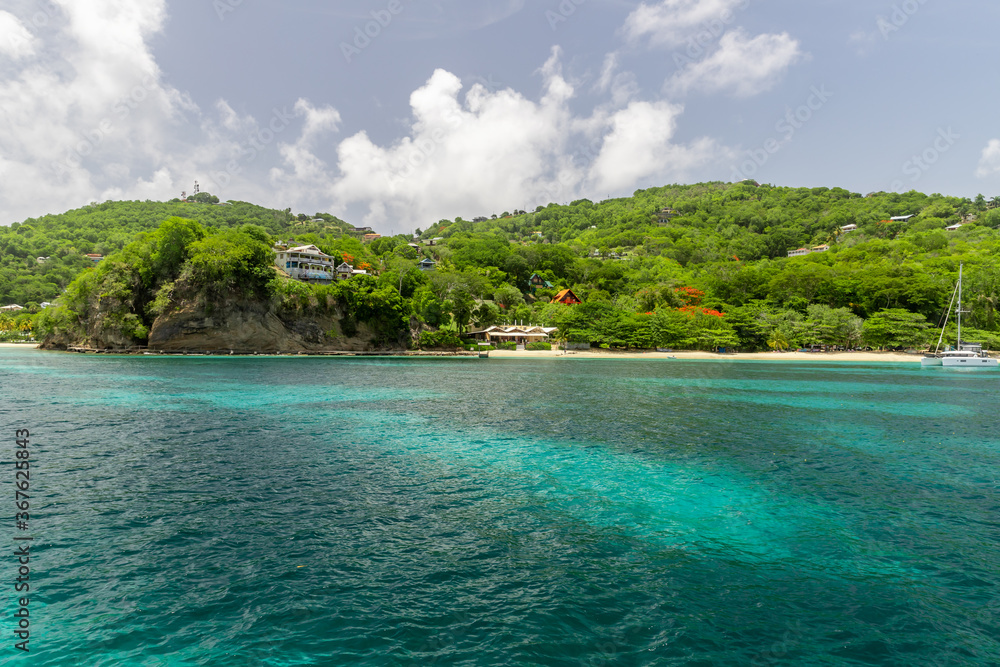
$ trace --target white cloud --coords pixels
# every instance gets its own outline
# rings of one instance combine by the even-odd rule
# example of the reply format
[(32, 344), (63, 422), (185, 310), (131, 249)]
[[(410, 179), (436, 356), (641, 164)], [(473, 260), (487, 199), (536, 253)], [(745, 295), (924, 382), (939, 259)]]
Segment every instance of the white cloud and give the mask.
[(984, 178), (995, 174), (1000, 173), (1000, 139), (993, 139), (988, 142), (987, 146), (983, 149), (976, 173), (977, 177)]
[(574, 88), (561, 76), (557, 51), (541, 70), (546, 89), (537, 103), (512, 90), (490, 91), (476, 84), (462, 95), (463, 87), (457, 76), (440, 69), (410, 97), (413, 119), (408, 136), (388, 146), (377, 146), (364, 131), (342, 140), (338, 148), (338, 171), (328, 194), (343, 207), (361, 204), (366, 210), (365, 223), (398, 229), (422, 226), (445, 217), (471, 216), (590, 196), (597, 192), (628, 192), (642, 179), (676, 179), (729, 157), (729, 153), (706, 138), (687, 146), (673, 143), (682, 107), (662, 102), (632, 102), (622, 109), (599, 108), (589, 116), (574, 115), (570, 108)]
[(613, 113), (607, 123), (611, 131), (604, 139), (599, 153), (590, 170), (589, 176), (598, 191), (612, 190), (617, 191), (632, 187), (639, 181), (652, 175), (673, 174), (678, 181), (696, 168), (703, 167), (727, 153), (708, 139), (697, 140), (693, 146), (681, 146), (673, 143), (678, 118), (682, 111), (682, 107), (664, 102), (633, 102), (626, 108)]
[(35, 50), (35, 38), (25, 25), (15, 16), (9, 12), (0, 10), (0, 55), (7, 56), (14, 60), (19, 60), (34, 54)]
[[(24, 51), (18, 67), (0, 68), (0, 118), (0, 222), (5, 223), (107, 199), (170, 199), (197, 181), (223, 199), (242, 199), (280, 208), (327, 210), (401, 232), (446, 217), (478, 215), (608, 193), (627, 194), (640, 182), (666, 182), (694, 175), (711, 176), (710, 166), (728, 160), (728, 152), (706, 138), (676, 144), (677, 123), (683, 107), (662, 101), (642, 101), (633, 74), (618, 71), (617, 58), (610, 56), (596, 90), (607, 102), (588, 113), (574, 112), (576, 90), (563, 74), (558, 48), (537, 72), (545, 86), (536, 100), (509, 88), (477, 84), (465, 87), (456, 75), (439, 69), (410, 96), (411, 115), (399, 140), (376, 143), (364, 130), (340, 137), (342, 119), (337, 109), (300, 100), (290, 108), (277, 107), (268, 118), (255, 118), (220, 99), (209, 109), (199, 109), (187, 95), (164, 80), (149, 43), (164, 25), (166, 0), (56, 0), (61, 13), (45, 25), (33, 24), (32, 51)], [(499, 9), (517, 10), (521, 2), (497, 3)]]
[(623, 28), (624, 35), (633, 42), (648, 38), (650, 44), (670, 48), (678, 47), (693, 38), (697, 39), (698, 33), (707, 32), (710, 39), (719, 36), (734, 19), (734, 10), (745, 9), (749, 4), (749, 0), (663, 0), (655, 5), (642, 4), (629, 15)]
[[(32, 3), (21, 14), (34, 17), (31, 58), (17, 68), (0, 68), (0, 167), (0, 224), (107, 199), (167, 199), (189, 190), (196, 178), (224, 197), (261, 201), (269, 196), (263, 152), (252, 147), (250, 140), (271, 143), (276, 135), (273, 128), (285, 129), (301, 115), (307, 140), (338, 122), (329, 110), (278, 110), (283, 120), (266, 119), (263, 124), (251, 116), (238, 114), (222, 99), (207, 113), (197, 107), (186, 94), (164, 81), (148, 41), (160, 32), (166, 17), (166, 0), (148, 0), (140, 4), (126, 0), (54, 0), (55, 4)], [(228, 174), (227, 163), (237, 167)], [(297, 158), (301, 169), (304, 157)]]
[(163, 182), (162, 167), (174, 172), (184, 159), (165, 166), (162, 159), (172, 141), (166, 130), (193, 109), (183, 94), (161, 82), (160, 71), (145, 41), (159, 30), (164, 18), (164, 0), (135, 3), (124, 0), (57, 0), (51, 15), (35, 12), (47, 20), (35, 23), (34, 58), (22, 67), (0, 71), (0, 115), (6, 119), (0, 127), (0, 149), (4, 187), (0, 191), (0, 222), (74, 206), (102, 197), (103, 193), (148, 195), (150, 183)]
[(641, 93), (635, 75), (630, 72), (618, 72), (619, 57), (617, 53), (611, 53), (606, 55), (601, 74), (593, 90), (598, 93), (611, 93), (611, 105), (618, 107), (623, 106)]
[(667, 90), (677, 93), (685, 93), (691, 90), (699, 90), (705, 92), (730, 92), (738, 97), (748, 97), (767, 90), (774, 86), (789, 67), (803, 57), (798, 41), (790, 37), (787, 33), (760, 35), (751, 39), (743, 28), (722, 35), (718, 49), (702, 61), (689, 64), (666, 82)]
[(872, 51), (876, 43), (876, 37), (877, 33), (859, 29), (852, 33), (848, 39), (848, 43), (854, 47), (855, 51), (858, 56), (866, 56)]
[(282, 160), (288, 170), (276, 167), (271, 169), (270, 176), (271, 184), (279, 188), (284, 196), (295, 201), (309, 201), (315, 192), (328, 188), (331, 180), (327, 172), (328, 167), (315, 153), (315, 148), (319, 140), (325, 135), (337, 131), (341, 121), (341, 117), (338, 111), (331, 107), (314, 108), (307, 100), (299, 99), (295, 106), (295, 111), (298, 116), (304, 117), (303, 128), (297, 140), (293, 143), (280, 143), (279, 150)]

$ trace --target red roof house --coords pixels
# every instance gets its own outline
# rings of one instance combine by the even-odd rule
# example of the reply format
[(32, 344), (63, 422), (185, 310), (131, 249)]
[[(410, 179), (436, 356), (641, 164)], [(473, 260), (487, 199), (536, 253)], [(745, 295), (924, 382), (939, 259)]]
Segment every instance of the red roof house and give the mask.
[(558, 293), (553, 299), (553, 303), (561, 303), (567, 305), (575, 305), (583, 303), (570, 289), (565, 289)]

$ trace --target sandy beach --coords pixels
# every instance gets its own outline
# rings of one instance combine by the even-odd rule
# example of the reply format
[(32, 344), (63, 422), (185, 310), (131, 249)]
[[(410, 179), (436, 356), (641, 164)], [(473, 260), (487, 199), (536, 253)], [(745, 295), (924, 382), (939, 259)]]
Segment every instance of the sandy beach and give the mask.
[(677, 351), (668, 353), (654, 352), (623, 352), (600, 350), (562, 352), (564, 351), (498, 351), (490, 351), (490, 358), (507, 359), (542, 358), (577, 359), (713, 360), (722, 361), (815, 361), (869, 363), (896, 362), (919, 363), (922, 355), (887, 352), (842, 352), (820, 353), (796, 352), (769, 352), (718, 354), (709, 352), (693, 351)]
[[(919, 363), (922, 355), (891, 352), (843, 352), (821, 353), (793, 352), (769, 352), (720, 354), (698, 351), (650, 352), (625, 352), (605, 350), (576, 351), (564, 352), (560, 350), (542, 351), (516, 351), (492, 350), (489, 355), (491, 359), (630, 359), (657, 360), (704, 360), (727, 361), (797, 361), (872, 363), (890, 362)], [(38, 348), (38, 343), (0, 343), (0, 348)], [(450, 356), (445, 352), (411, 352), (408, 356)]]

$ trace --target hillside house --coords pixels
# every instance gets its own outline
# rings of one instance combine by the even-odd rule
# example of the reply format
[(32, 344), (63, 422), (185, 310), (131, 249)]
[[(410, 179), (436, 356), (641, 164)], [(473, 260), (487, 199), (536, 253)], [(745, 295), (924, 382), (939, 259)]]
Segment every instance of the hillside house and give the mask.
[(803, 247), (803, 248), (796, 249), (788, 252), (788, 257), (793, 257), (806, 255), (810, 254), (811, 250)]
[(666, 226), (670, 221), (670, 220), (679, 215), (677, 211), (671, 208), (662, 208), (656, 215), (657, 221), (660, 226)]
[(279, 245), (273, 248), (276, 254), (275, 265), (292, 278), (308, 282), (314, 281), (321, 282), (335, 280), (333, 258), (327, 255), (314, 245), (300, 246), (289, 248)]
[(337, 280), (346, 280), (359, 275), (368, 275), (367, 270), (356, 269), (345, 261), (336, 267), (335, 272), (335, 276)]
[(424, 271), (432, 271), (436, 269), (436, 263), (433, 259), (425, 258), (418, 263), (419, 270)]
[(538, 289), (546, 289), (554, 287), (551, 283), (540, 276), (536, 273), (533, 273), (529, 278), (529, 289), (533, 295)]
[(565, 289), (558, 293), (552, 300), (553, 303), (561, 303), (565, 305), (577, 305), (583, 302), (573, 293), (571, 289)]
[(840, 227), (840, 231), (844, 234), (855, 231), (859, 228), (856, 224), (849, 224)]

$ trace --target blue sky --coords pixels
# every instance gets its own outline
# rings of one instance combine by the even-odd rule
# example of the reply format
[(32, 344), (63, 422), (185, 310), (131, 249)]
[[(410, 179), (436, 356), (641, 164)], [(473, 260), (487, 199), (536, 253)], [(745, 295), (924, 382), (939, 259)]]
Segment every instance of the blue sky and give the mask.
[(991, 33), (1000, 16), (996, 3), (918, 1), (612, 0), (290, 0), (6, 0), (0, 20), (0, 225), (107, 199), (170, 199), (198, 183), (223, 199), (240, 199), (305, 213), (329, 211), (384, 232), (404, 232), (446, 217), (471, 217), (586, 197), (597, 200), (667, 183), (750, 178), (779, 185), (844, 187), (856, 192), (917, 190), (965, 196), (1000, 194), (1000, 118), (997, 114), (999, 44)]

